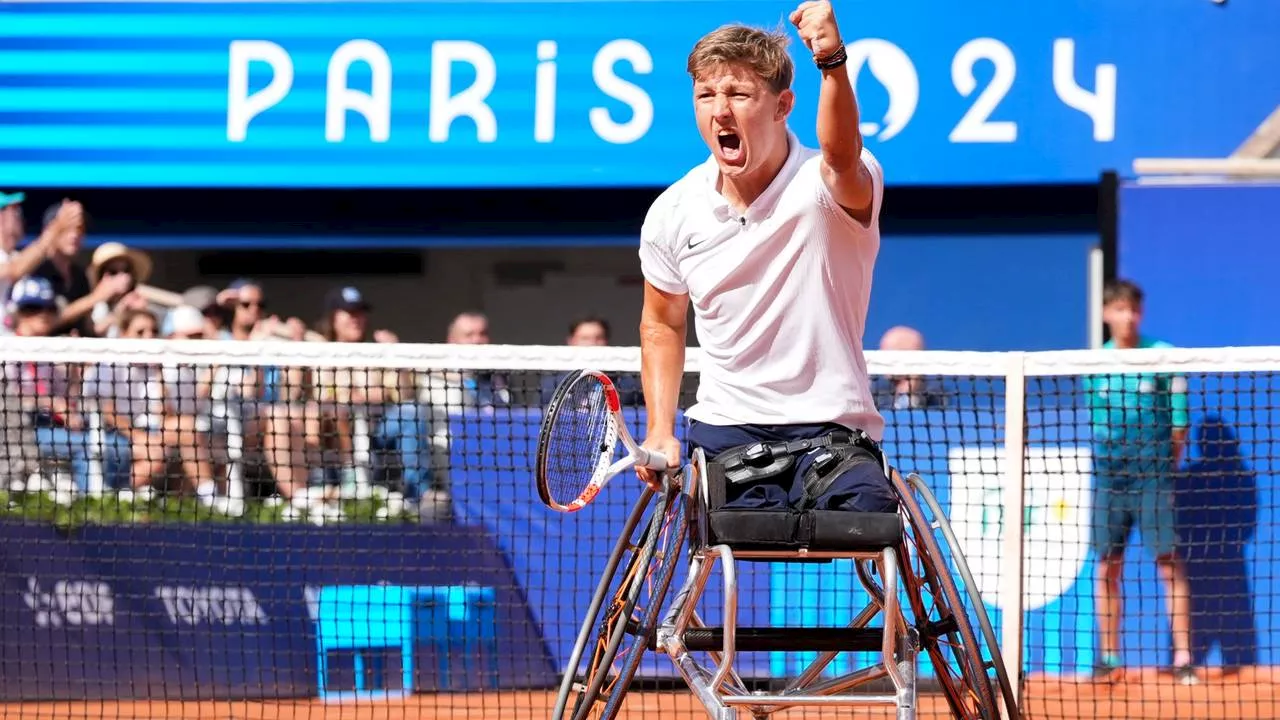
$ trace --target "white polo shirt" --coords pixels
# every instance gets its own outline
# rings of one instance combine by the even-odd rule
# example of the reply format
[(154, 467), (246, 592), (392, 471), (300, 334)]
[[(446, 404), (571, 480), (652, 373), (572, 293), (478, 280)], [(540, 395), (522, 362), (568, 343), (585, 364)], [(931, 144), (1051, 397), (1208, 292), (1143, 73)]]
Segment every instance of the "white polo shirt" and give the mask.
[(650, 284), (668, 293), (689, 295), (695, 312), (695, 331), (704, 355), (696, 403), (686, 416), (713, 425), (838, 423), (881, 439), (884, 422), (875, 407), (861, 345), (879, 242), (878, 218), (883, 194), (883, 169), (865, 147), (862, 156), (875, 182), (870, 226), (864, 227), (837, 204), (820, 175), (821, 153), (804, 146), (789, 132), (790, 154), (777, 178), (741, 217), (716, 190), (719, 171), (713, 156), (664, 191), (651, 206), (642, 229), (640, 255), (643, 274)]

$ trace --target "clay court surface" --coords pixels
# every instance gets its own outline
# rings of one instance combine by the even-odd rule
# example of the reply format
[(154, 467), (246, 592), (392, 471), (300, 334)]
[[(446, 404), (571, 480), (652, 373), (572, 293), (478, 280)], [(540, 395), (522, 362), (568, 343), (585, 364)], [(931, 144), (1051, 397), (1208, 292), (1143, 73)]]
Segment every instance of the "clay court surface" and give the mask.
[[(1124, 681), (1109, 686), (1085, 679), (1032, 676), (1024, 687), (1024, 718), (1051, 720), (1121, 719), (1130, 720), (1212, 720), (1280, 718), (1280, 668), (1247, 668), (1233, 675), (1208, 670), (1201, 685), (1185, 688), (1153, 670), (1132, 671)], [(313, 700), (263, 701), (165, 701), (55, 702), (0, 705), (0, 719), (71, 718), (120, 719), (131, 718), (195, 718), (252, 720), (423, 720), (431, 718), (466, 718), (501, 720), (548, 719), (556, 699), (553, 693), (541, 691), (506, 691), (468, 694), (420, 694), (407, 699), (326, 703)], [(695, 720), (706, 717), (689, 693), (672, 691), (630, 692), (622, 717), (626, 720), (649, 718)], [(795, 710), (774, 716), (781, 719), (812, 718), (892, 718), (891, 709)], [(923, 695), (920, 704), (920, 718), (948, 719), (946, 704), (940, 696)]]

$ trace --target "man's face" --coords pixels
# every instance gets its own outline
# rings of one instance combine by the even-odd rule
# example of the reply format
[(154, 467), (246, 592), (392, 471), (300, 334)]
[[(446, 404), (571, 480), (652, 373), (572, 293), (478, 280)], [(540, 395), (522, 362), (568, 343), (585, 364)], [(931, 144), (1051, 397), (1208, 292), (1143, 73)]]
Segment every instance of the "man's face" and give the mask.
[(604, 329), (598, 322), (585, 322), (578, 325), (566, 343), (572, 346), (608, 346), (608, 340)]
[(705, 69), (694, 81), (694, 101), (696, 118), (700, 134), (718, 162), (722, 174), (729, 177), (747, 175), (760, 169), (781, 145), (786, 146), (785, 122), (794, 102), (794, 94), (788, 89), (779, 94), (774, 93), (760, 76), (747, 66), (736, 64), (723, 64)]
[(490, 340), (487, 319), (475, 316), (462, 316), (456, 320), (450, 333), (449, 342), (453, 344), (489, 344)]
[(1103, 312), (1103, 319), (1115, 339), (1125, 341), (1134, 340), (1138, 337), (1142, 314), (1142, 309), (1140, 305), (1127, 299), (1118, 299), (1104, 305)]
[(262, 319), (265, 306), (265, 298), (262, 289), (256, 286), (249, 285), (240, 288), (235, 302), (234, 313), (234, 320), (235, 326), (244, 329), (252, 328)]
[(11, 251), (16, 247), (25, 234), (24, 219), (20, 204), (14, 204), (0, 209), (0, 250)]
[(47, 337), (52, 331), (57, 313), (51, 308), (28, 307), (19, 307), (15, 313), (14, 324), (14, 334), (23, 337)]
[(85, 233), (85, 229), (83, 223), (79, 223), (73, 225), (62, 231), (54, 238), (53, 243), (56, 250), (59, 254), (66, 256), (75, 256), (82, 250)]
[(348, 310), (340, 309), (333, 312), (332, 326), (335, 338), (340, 342), (358, 342), (364, 339), (368, 325), (368, 316), (365, 311), (357, 309)]

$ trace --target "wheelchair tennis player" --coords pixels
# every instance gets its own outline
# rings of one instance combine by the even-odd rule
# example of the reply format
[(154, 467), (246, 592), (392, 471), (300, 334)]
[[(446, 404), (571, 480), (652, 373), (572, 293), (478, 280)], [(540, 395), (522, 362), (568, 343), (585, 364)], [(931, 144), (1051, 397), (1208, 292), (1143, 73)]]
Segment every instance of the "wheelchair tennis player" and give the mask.
[[(881, 167), (862, 141), (856, 97), (845, 65), (846, 53), (831, 5), (823, 0), (803, 3), (789, 16), (822, 75), (817, 114), (818, 150), (805, 147), (787, 125), (796, 98), (791, 88), (794, 72), (786, 35), (738, 25), (723, 26), (699, 40), (689, 57), (697, 125), (711, 156), (662, 193), (651, 206), (642, 229), (640, 256), (646, 282), (641, 324), (642, 378), (649, 422), (643, 447), (663, 454), (676, 467), (682, 452), (674, 433), (678, 396), (684, 366), (688, 307), (693, 304), (696, 333), (705, 356), (696, 404), (689, 409), (689, 444), (725, 466), (730, 484), (727, 507), (778, 508), (895, 512), (898, 502), (877, 456), (884, 423), (875, 406), (861, 345), (880, 240), (879, 219), (884, 183)], [(655, 470), (637, 466), (636, 473), (652, 486), (657, 482)]]

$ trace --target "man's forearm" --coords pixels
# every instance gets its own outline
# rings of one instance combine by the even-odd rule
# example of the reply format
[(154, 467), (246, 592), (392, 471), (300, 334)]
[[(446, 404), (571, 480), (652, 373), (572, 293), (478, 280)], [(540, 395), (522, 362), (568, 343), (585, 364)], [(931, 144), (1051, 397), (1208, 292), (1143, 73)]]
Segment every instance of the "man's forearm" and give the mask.
[(10, 258), (7, 263), (0, 265), (0, 279), (9, 284), (13, 284), (35, 270), (48, 256), (49, 241), (47, 229), (41, 236)]
[(817, 138), (826, 164), (837, 173), (854, 169), (860, 163), (863, 143), (859, 127), (859, 112), (855, 94), (848, 75), (847, 66), (822, 71), (822, 80), (819, 97), (817, 119)]
[(641, 343), (642, 357), (641, 376), (648, 420), (647, 425), (647, 434), (673, 434), (685, 359), (685, 333), (683, 327), (677, 328), (659, 323), (644, 323), (641, 328)]
[(91, 294), (80, 298), (67, 305), (60, 313), (57, 322), (58, 331), (64, 331), (78, 324), (85, 315), (91, 312), (94, 306), (99, 300), (95, 295)]

